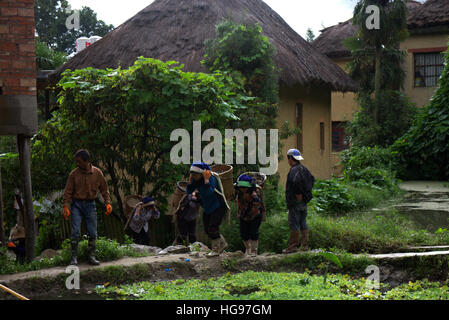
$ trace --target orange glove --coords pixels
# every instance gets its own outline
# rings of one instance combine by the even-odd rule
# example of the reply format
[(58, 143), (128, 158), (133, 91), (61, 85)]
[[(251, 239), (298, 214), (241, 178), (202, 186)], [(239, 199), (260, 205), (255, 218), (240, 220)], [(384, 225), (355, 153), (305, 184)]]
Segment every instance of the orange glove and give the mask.
[(112, 213), (112, 207), (109, 203), (107, 204), (106, 205), (106, 213), (104, 214), (109, 215)]
[(13, 242), (9, 242), (7, 246), (9, 247), (7, 248), (15, 248), (16, 246)]
[(211, 171), (209, 170), (205, 170), (203, 173), (204, 180), (207, 181), (210, 179), (211, 175)]
[(68, 221), (69, 220), (70, 212), (68, 206), (64, 206), (63, 211), (63, 215), (64, 219)]

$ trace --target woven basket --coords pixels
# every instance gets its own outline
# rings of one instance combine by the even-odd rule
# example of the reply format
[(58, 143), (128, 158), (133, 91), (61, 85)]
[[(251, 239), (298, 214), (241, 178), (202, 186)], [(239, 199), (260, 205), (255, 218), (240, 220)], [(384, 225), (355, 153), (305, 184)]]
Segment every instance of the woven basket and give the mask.
[(128, 219), (137, 205), (139, 203), (142, 201), (143, 197), (138, 195), (130, 195), (125, 197), (125, 217)]
[(221, 181), (224, 189), (223, 191), (227, 200), (232, 200), (234, 197), (233, 175), (233, 167), (229, 165), (214, 165), (211, 167), (211, 171), (214, 172), (219, 175)]
[(176, 186), (175, 191), (173, 195), (172, 206), (172, 210), (170, 215), (174, 215), (178, 207), (180, 202), (186, 193), (186, 188), (188, 184), (188, 182), (184, 181), (178, 181), (176, 184)]

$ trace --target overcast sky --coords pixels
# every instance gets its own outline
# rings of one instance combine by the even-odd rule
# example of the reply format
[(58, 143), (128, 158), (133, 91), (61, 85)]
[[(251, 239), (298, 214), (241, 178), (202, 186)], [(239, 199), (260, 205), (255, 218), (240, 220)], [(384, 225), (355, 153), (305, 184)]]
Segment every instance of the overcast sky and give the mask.
[[(279, 14), (295, 31), (305, 38), (307, 29), (311, 28), (317, 37), (321, 29), (349, 19), (352, 15), (353, 8), (357, 0), (264, 0), (267, 4)], [(98, 18), (117, 27), (153, 2), (153, 0), (130, 0), (126, 1), (120, 0), (68, 0), (73, 9), (79, 9), (83, 6), (91, 7), (97, 14)]]

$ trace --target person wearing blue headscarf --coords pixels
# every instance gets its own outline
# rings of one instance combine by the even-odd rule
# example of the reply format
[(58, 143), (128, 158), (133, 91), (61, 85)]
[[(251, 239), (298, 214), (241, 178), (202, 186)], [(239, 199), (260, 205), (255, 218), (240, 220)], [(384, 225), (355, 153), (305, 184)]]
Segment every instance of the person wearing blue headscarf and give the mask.
[(203, 220), (204, 230), (212, 242), (212, 252), (207, 255), (209, 256), (217, 256), (223, 252), (228, 246), (223, 236), (220, 234), (219, 229), (221, 223), (226, 213), (226, 206), (222, 196), (218, 193), (221, 192), (217, 178), (212, 175), (210, 166), (202, 162), (194, 162), (190, 169), (189, 184), (187, 185), (186, 192), (191, 195), (196, 190), (198, 190), (201, 199), (201, 203), (203, 210)]
[(155, 205), (155, 200), (151, 197), (144, 197), (141, 203), (137, 204), (136, 208), (134, 212), (131, 220), (129, 224), (129, 231), (131, 236), (136, 244), (149, 245), (149, 225), (148, 223), (151, 218), (156, 219), (160, 218), (160, 213)]

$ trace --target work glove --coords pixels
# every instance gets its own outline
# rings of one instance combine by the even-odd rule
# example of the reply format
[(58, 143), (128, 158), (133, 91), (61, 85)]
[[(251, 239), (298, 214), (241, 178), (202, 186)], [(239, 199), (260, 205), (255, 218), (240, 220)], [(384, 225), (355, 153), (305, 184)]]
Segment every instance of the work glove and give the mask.
[(70, 220), (69, 219), (70, 213), (68, 206), (65, 205), (63, 209), (63, 216), (66, 221)]
[(7, 248), (14, 248), (17, 246), (11, 241), (10, 241), (7, 246), (9, 247)]
[(110, 215), (112, 212), (112, 206), (110, 204), (106, 204), (106, 210), (105, 215)]

